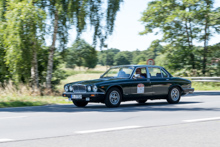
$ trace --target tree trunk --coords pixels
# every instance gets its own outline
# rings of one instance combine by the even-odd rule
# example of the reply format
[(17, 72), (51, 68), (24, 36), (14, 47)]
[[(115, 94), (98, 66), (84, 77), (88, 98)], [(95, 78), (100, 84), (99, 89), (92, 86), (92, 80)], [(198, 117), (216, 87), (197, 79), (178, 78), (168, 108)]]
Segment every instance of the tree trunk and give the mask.
[(206, 60), (207, 56), (207, 52), (208, 40), (208, 32), (209, 34), (208, 29), (208, 18), (206, 18), (205, 26), (205, 30), (203, 31), (205, 31), (204, 38), (204, 46), (203, 59), (203, 64), (202, 62), (203, 66), (202, 72), (204, 76), (206, 72), (206, 64), (207, 58)]
[(57, 10), (55, 10), (55, 14), (53, 15), (55, 15), (54, 24), (54, 28), (53, 37), (52, 44), (49, 50), (48, 63), (47, 70), (46, 83), (46, 87), (48, 91), (51, 91), (51, 82), (53, 70), (53, 60), (55, 49), (56, 38), (57, 34), (58, 26), (58, 14)]
[(39, 87), (39, 81), (38, 68), (37, 55), (36, 46), (34, 45), (36, 45), (34, 42), (32, 57), (32, 61), (31, 72), (31, 76), (32, 88), (33, 92), (37, 92)]
[[(188, 27), (187, 22), (188, 22), (186, 18), (186, 20), (185, 25), (187, 37), (188, 46), (190, 50), (190, 52), (193, 50), (192, 38), (191, 25)], [(194, 60), (194, 54), (192, 53), (190, 53), (190, 55), (192, 65), (192, 69), (195, 69), (195, 60), (194, 62), (195, 58)], [(191, 23), (191, 21), (189, 20), (190, 25)]]

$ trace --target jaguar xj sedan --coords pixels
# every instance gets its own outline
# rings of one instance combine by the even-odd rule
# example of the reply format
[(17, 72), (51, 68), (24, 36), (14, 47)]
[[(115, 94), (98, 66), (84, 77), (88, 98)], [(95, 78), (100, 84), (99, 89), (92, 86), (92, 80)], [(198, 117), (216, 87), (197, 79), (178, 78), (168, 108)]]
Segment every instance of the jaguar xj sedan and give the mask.
[(169, 104), (175, 104), (179, 102), (182, 95), (194, 92), (194, 88), (191, 88), (191, 81), (189, 80), (177, 77), (173, 77), (165, 68), (159, 66), (145, 65), (123, 65), (119, 66), (114, 66), (109, 69), (98, 79), (91, 80), (85, 81), (81, 81), (70, 83), (64, 85), (64, 91), (63, 96), (71, 99), (74, 104), (79, 107), (84, 107), (90, 102), (99, 102), (103, 103), (108, 107), (118, 107), (122, 101), (131, 101), (133, 100), (139, 103), (145, 103), (149, 98), (150, 100), (157, 99), (166, 99)]

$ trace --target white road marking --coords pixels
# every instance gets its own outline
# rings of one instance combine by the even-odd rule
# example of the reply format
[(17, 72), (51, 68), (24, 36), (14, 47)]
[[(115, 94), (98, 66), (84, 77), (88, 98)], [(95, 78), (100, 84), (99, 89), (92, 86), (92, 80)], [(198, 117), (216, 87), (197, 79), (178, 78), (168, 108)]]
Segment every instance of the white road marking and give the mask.
[(199, 119), (185, 120), (182, 121), (186, 122), (196, 122), (209, 121), (216, 120), (220, 120), (220, 117), (214, 117), (212, 118), (205, 118)]
[(12, 141), (12, 139), (4, 138), (0, 138), (0, 142), (3, 142)]
[(142, 126), (125, 126), (123, 127), (109, 128), (102, 129), (92, 130), (78, 131), (74, 133), (81, 134), (92, 133), (103, 132), (110, 131), (121, 130), (130, 129), (139, 128)]
[(20, 118), (24, 118), (28, 116), (15, 116), (13, 117), (0, 117), (0, 119), (7, 119)]
[(106, 110), (105, 112), (113, 112), (122, 111), (124, 109), (114, 109), (110, 110)]
[(185, 106), (192, 106), (201, 105), (203, 103), (198, 103), (194, 104), (177, 104), (173, 106), (182, 106), (180, 107)]

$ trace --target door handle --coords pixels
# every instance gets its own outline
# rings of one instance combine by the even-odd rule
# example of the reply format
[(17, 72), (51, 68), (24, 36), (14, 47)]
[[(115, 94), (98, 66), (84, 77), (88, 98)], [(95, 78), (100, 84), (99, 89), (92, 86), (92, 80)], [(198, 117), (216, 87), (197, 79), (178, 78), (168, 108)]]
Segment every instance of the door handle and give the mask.
[(165, 80), (170, 80), (168, 79), (167, 79)]

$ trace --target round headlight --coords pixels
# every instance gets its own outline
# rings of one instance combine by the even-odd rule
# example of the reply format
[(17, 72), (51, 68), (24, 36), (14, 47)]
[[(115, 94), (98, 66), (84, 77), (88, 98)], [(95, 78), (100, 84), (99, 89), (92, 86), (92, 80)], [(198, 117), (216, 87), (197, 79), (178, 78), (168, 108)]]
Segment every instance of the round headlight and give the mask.
[(69, 89), (67, 85), (64, 87), (64, 89), (67, 93)]
[(93, 91), (96, 92), (97, 92), (98, 89), (97, 86), (93, 86)]
[(73, 87), (71, 86), (69, 86), (69, 90), (72, 91), (73, 91)]
[(88, 86), (87, 89), (89, 91), (91, 91), (91, 86)]

